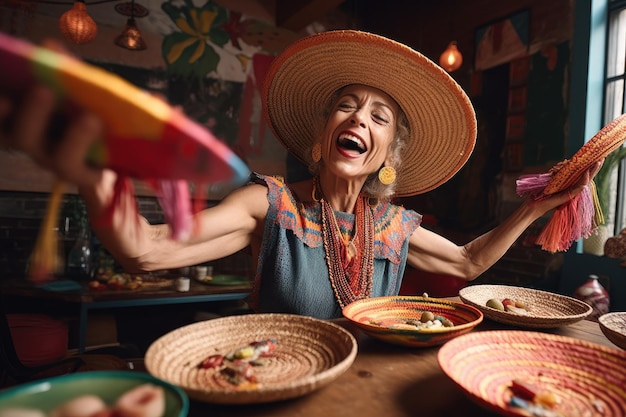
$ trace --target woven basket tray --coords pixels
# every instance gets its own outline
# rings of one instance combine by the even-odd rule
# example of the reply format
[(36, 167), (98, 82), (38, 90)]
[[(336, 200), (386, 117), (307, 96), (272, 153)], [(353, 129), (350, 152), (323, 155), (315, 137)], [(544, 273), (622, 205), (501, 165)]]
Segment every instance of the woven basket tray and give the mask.
[(612, 343), (621, 348), (626, 350), (626, 312), (614, 312), (605, 314), (599, 317), (598, 321), (601, 329), (604, 334)]
[(509, 388), (514, 378), (533, 385), (541, 392), (549, 392), (557, 396), (560, 402), (555, 409), (561, 416), (591, 416), (614, 417), (626, 415), (626, 394), (624, 375), (626, 367), (626, 352), (616, 349), (568, 337), (529, 331), (510, 330), (473, 332), (454, 339), (444, 345), (438, 352), (438, 361), (443, 371), (475, 401), (482, 406), (503, 415), (510, 416), (523, 416), (522, 409), (508, 406), (512, 394)]
[[(326, 385), (344, 373), (354, 361), (357, 351), (356, 340), (350, 333), (338, 325), (308, 317), (283, 314), (250, 314), (215, 319), (184, 326), (161, 337), (148, 348), (145, 358), (146, 368), (151, 374), (184, 389), (191, 398), (206, 402), (227, 404), (264, 403), (302, 396)], [(254, 366), (254, 373), (259, 382), (255, 385), (241, 386), (230, 384), (214, 369), (202, 369), (197, 366), (207, 357), (214, 354), (225, 354), (254, 342), (273, 338), (276, 342), (276, 349), (264, 361), (263, 366)]]
[[(585, 303), (574, 298), (544, 291), (520, 287), (501, 285), (471, 285), (459, 291), (459, 295), (462, 301), (479, 309), (487, 318), (501, 323), (528, 328), (553, 328), (574, 323), (584, 319), (592, 313), (592, 307)], [(525, 315), (497, 310), (486, 306), (487, 301), (492, 298), (502, 300), (508, 298), (515, 301), (523, 301), (529, 311)]]
[[(370, 336), (385, 342), (398, 345), (413, 347), (426, 347), (440, 345), (453, 338), (471, 331), (475, 327), (484, 320), (481, 312), (472, 306), (450, 300), (416, 296), (386, 296), (384, 297), (374, 297), (356, 301), (346, 306), (343, 310), (343, 315)], [(424, 311), (428, 311), (437, 316), (450, 320), (454, 325), (453, 327), (443, 327), (420, 329), (413, 329), (393, 328), (398, 324), (410, 319), (419, 321)]]

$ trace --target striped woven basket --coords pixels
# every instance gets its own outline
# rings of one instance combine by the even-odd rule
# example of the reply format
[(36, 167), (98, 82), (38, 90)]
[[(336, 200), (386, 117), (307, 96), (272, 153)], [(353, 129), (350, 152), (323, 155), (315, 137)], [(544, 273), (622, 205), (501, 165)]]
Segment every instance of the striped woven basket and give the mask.
[(600, 316), (598, 320), (600, 327), (605, 336), (614, 344), (619, 347), (626, 350), (626, 312), (612, 312)]
[[(332, 382), (349, 368), (356, 357), (357, 345), (355, 338), (345, 329), (332, 323), (303, 316), (283, 314), (250, 314), (220, 318), (196, 323), (179, 328), (161, 337), (151, 344), (145, 355), (145, 366), (151, 374), (184, 389), (190, 398), (205, 402), (227, 404), (263, 403), (293, 398), (307, 394)], [(268, 339), (275, 340), (276, 348), (268, 357), (263, 358), (263, 365), (253, 367), (258, 383), (254, 384), (233, 385), (216, 369), (203, 369), (198, 365), (213, 354), (226, 354), (254, 342)]]
[(442, 370), (478, 404), (501, 415), (510, 416), (529, 416), (525, 409), (511, 406), (510, 401), (513, 394), (510, 388), (513, 380), (522, 381), (535, 387), (538, 393), (552, 393), (559, 401), (553, 410), (560, 416), (592, 416), (615, 417), (626, 415), (626, 388), (624, 384), (624, 371), (626, 367), (626, 352), (616, 349), (568, 337), (537, 332), (516, 330), (474, 332), (461, 336), (445, 344), (438, 352), (438, 360)]
[[(482, 313), (474, 307), (455, 301), (437, 298), (414, 296), (385, 296), (358, 300), (346, 306), (343, 310), (343, 315), (371, 337), (392, 344), (413, 347), (426, 347), (440, 345), (453, 338), (471, 331), (484, 319)], [(419, 321), (424, 311), (429, 311), (435, 316), (450, 320), (454, 325), (450, 327), (441, 327), (418, 329), (407, 329), (398, 325), (411, 320)]]
[[(503, 285), (472, 285), (460, 290), (459, 295), (462, 301), (479, 309), (485, 317), (494, 321), (510, 325), (527, 328), (553, 328), (571, 324), (584, 319), (592, 313), (592, 307), (584, 302), (574, 298), (545, 291), (520, 287)], [(528, 310), (526, 315), (522, 315), (517, 313), (502, 311), (486, 306), (488, 300), (494, 298), (500, 300), (509, 299), (523, 302)]]

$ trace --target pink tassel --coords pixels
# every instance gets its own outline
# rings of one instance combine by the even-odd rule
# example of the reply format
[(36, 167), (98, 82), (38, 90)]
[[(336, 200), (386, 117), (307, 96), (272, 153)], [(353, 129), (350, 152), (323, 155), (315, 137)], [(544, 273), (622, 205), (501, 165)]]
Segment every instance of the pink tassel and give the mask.
[(136, 213), (138, 210), (136, 201), (134, 197), (134, 187), (130, 178), (126, 176), (118, 175), (114, 187), (114, 192), (112, 200), (109, 206), (107, 207), (97, 216), (92, 217), (91, 221), (93, 226), (99, 228), (106, 228), (112, 225), (114, 215), (117, 210), (123, 210), (126, 212)]
[(158, 195), (158, 200), (164, 213), (165, 219), (172, 229), (172, 238), (176, 240), (183, 241), (188, 240), (192, 233), (192, 214), (189, 187), (187, 181), (183, 180), (159, 180), (156, 184)]
[[(589, 237), (593, 232), (597, 226), (596, 219), (596, 210), (593, 193), (596, 189), (588, 185), (577, 195), (568, 202), (555, 209), (554, 213), (536, 240), (536, 244), (541, 245), (542, 249), (553, 253), (559, 251), (566, 251), (572, 244), (576, 240)], [(537, 198), (541, 198), (540, 194)]]
[(529, 197), (535, 199), (535, 200), (543, 195), (543, 191), (550, 181), (553, 176), (550, 174), (545, 173), (543, 174), (539, 174), (525, 175), (520, 177), (516, 182), (517, 192), (519, 196), (525, 197)]

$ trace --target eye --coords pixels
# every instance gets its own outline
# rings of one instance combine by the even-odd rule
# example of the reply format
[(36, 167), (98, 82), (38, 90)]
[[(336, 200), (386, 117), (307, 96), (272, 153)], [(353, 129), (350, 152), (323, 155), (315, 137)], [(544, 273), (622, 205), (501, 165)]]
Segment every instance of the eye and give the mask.
[(343, 111), (351, 111), (355, 109), (356, 107), (357, 106), (353, 103), (346, 101), (342, 101), (337, 104), (337, 109)]
[(390, 122), (389, 118), (385, 114), (381, 113), (374, 113), (373, 112), (372, 117), (375, 121), (377, 123), (384, 125), (388, 125)]

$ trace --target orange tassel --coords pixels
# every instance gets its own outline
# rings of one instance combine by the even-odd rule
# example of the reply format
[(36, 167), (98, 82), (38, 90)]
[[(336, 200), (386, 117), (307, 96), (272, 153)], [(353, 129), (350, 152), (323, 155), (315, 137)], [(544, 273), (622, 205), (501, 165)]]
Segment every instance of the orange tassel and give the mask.
[(58, 237), (55, 229), (58, 224), (59, 214), (66, 183), (60, 181), (56, 181), (53, 187), (47, 206), (45, 215), (43, 219), (35, 245), (29, 261), (28, 270), (29, 279), (36, 282), (40, 282), (52, 279), (55, 273), (59, 272), (62, 266), (62, 262), (59, 257), (58, 248)]
[(597, 198), (592, 181), (589, 186), (585, 187), (582, 192), (577, 195), (568, 202), (555, 209), (553, 215), (536, 240), (536, 244), (541, 245), (542, 249), (553, 253), (559, 251), (564, 251), (568, 249), (575, 240), (589, 237), (595, 230), (598, 224), (596, 220), (597, 212), (594, 206)]

